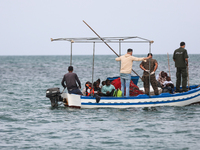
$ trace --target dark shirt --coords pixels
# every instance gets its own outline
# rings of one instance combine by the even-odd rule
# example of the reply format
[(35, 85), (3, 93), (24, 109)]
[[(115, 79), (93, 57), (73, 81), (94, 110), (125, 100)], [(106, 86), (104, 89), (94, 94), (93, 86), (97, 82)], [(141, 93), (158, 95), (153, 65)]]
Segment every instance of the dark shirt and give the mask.
[[(69, 90), (71, 90), (78, 89), (77, 82), (79, 86), (81, 89), (81, 83), (76, 73), (68, 73), (66, 74), (65, 74), (61, 83), (64, 88), (68, 87), (66, 88)], [(65, 81), (65, 85), (64, 83)]]
[[(140, 65), (142, 64), (143, 67), (147, 70), (149, 70), (149, 60), (150, 62), (150, 72), (153, 72), (155, 67), (155, 64), (158, 62), (154, 59), (151, 59), (150, 57), (150, 59), (142, 61)], [(149, 73), (148, 72), (144, 71), (143, 75), (145, 76), (149, 76)]]
[(98, 87), (94, 87), (94, 91), (101, 92), (101, 88), (100, 87), (96, 88)]
[(175, 67), (183, 67), (183, 68), (187, 66), (186, 63), (185, 59), (188, 58), (187, 50), (181, 47), (180, 48), (175, 50), (173, 56), (174, 61), (175, 59)]

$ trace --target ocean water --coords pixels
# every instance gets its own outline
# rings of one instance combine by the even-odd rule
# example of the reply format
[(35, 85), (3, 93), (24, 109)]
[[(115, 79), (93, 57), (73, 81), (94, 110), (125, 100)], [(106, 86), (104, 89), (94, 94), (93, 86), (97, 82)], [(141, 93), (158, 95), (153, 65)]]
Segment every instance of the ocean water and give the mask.
[[(167, 107), (145, 108), (113, 109), (77, 109), (67, 108), (61, 105), (60, 107), (55, 109), (51, 108), (50, 101), (46, 96), (46, 89), (54, 87), (58, 87), (62, 90), (61, 81), (68, 68), (70, 60), (70, 56), (0, 56), (0, 145), (0, 149), (75, 149), (92, 150), (94, 149), (101, 150), (107, 149), (111, 150), (119, 149), (130, 150), (134, 149), (149, 150), (155, 149), (170, 150), (176, 149), (181, 150), (195, 149), (200, 149), (200, 105), (195, 105), (183, 107)], [(119, 76), (119, 63), (114, 60), (116, 56), (112, 55), (106, 56), (95, 56), (94, 67), (94, 80), (100, 78), (102, 82), (108, 77)], [(83, 87), (86, 81), (92, 81), (92, 56), (73, 56), (73, 60), (74, 72), (78, 75)], [(200, 68), (200, 55), (191, 54), (189, 60), (189, 85), (199, 84)], [(156, 74), (163, 70), (169, 73), (169, 69), (167, 55), (154, 55), (154, 59), (158, 61), (158, 68)], [(172, 55), (169, 56), (170, 72), (172, 80), (175, 84), (175, 71), (174, 63), (172, 59)], [(133, 69), (142, 77), (142, 71), (139, 67), (140, 62), (133, 62)], [(139, 79), (138, 86), (142, 88), (142, 83)], [(143, 57), (146, 55), (135, 55), (138, 57)]]

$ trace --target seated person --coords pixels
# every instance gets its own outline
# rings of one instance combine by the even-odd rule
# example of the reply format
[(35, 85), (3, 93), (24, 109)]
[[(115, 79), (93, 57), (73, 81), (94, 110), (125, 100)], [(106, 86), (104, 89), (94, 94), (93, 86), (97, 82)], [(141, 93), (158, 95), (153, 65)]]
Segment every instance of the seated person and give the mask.
[(167, 73), (163, 71), (162, 71), (156, 76), (156, 80), (158, 81), (158, 87), (162, 87), (163, 83), (166, 81)]
[(174, 92), (174, 86), (173, 82), (172, 82), (170, 77), (168, 76), (167, 75), (166, 80), (163, 84), (162, 87), (163, 85), (163, 92), (170, 92), (172, 95)]
[(115, 87), (109, 82), (111, 81), (107, 79), (105, 82), (107, 84), (103, 86), (101, 92), (102, 92), (104, 96), (113, 96), (114, 90), (115, 92)]
[(100, 85), (100, 80), (99, 78), (96, 82)]
[(98, 82), (94, 82), (93, 85), (93, 95), (98, 94), (96, 95), (102, 96), (103, 94), (101, 91), (101, 87), (100, 89), (99, 84)]
[(99, 103), (101, 97), (99, 97), (103, 95), (103, 93), (101, 93), (101, 88), (99, 86), (99, 82), (94, 82), (93, 85), (92, 94), (90, 95), (93, 95), (96, 99), (96, 103)]
[(104, 81), (102, 81), (102, 87), (107, 83)]
[(89, 94), (91, 91), (91, 84), (88, 80), (85, 84), (85, 88), (82, 90), (82, 94), (85, 96), (88, 96), (88, 92)]

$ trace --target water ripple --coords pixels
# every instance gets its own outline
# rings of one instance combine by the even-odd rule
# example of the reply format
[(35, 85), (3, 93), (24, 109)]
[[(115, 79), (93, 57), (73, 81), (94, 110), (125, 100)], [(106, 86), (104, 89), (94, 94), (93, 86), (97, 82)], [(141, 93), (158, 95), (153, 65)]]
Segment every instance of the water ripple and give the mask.
[[(54, 109), (50, 107), (50, 101), (45, 96), (46, 89), (53, 87), (58, 87), (62, 90), (60, 83), (64, 74), (67, 72), (67, 67), (69, 64), (69, 56), (1, 56), (0, 63), (0, 99), (1, 97), (0, 106), (0, 133), (1, 149), (82, 149), (87, 150), (96, 149), (100, 150), (109, 149), (124, 149), (128, 150), (137, 149), (161, 149), (165, 150), (170, 149), (199, 149), (200, 131), (200, 109), (199, 105), (195, 105), (184, 107), (167, 107), (145, 108), (111, 109), (76, 109), (61, 107)], [(115, 56), (96, 56), (95, 63), (95, 69), (94, 80), (99, 79), (104, 80), (109, 76), (115, 76), (119, 75), (118, 63), (114, 60)], [(92, 80), (92, 56), (74, 56), (73, 59), (74, 70), (78, 75), (84, 88), (84, 82)], [(199, 75), (199, 55), (190, 55), (190, 85), (199, 83), (199, 78), (195, 78)], [(163, 69), (168, 70), (166, 55), (154, 55), (159, 64), (157, 73)], [(175, 82), (175, 72), (174, 63), (170, 55), (171, 74), (173, 82)], [(142, 75), (142, 70), (138, 67), (141, 62), (133, 62), (133, 68), (138, 74)], [(139, 81), (138, 85), (142, 87), (142, 82)], [(144, 55), (140, 55), (142, 58)]]

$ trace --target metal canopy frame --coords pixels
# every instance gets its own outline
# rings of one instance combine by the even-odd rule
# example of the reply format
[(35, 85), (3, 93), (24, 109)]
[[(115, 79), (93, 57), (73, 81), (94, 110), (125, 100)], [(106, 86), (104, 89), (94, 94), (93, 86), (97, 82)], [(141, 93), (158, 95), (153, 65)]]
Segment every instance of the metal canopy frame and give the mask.
[[(102, 37), (103, 40), (107, 43), (119, 43), (120, 40), (121, 42), (122, 43), (153, 43), (153, 41), (140, 37), (136, 36), (132, 36), (128, 37)], [(97, 37), (87, 37), (89, 38), (85, 37), (87, 38), (59, 38), (55, 39), (51, 38), (51, 41), (67, 41), (73, 43), (95, 43), (93, 42), (98, 43), (103, 43), (101, 39)]]
[[(76, 38), (57, 38), (55, 39), (51, 38), (51, 41), (66, 41), (71, 43), (70, 61), (70, 65), (72, 65), (72, 44), (75, 43), (93, 43), (93, 58), (92, 75), (92, 82), (93, 84), (94, 72), (94, 63), (95, 47), (95, 43), (118, 43), (119, 45), (119, 56), (121, 56), (121, 43), (149, 43), (149, 53), (151, 53), (151, 44), (155, 42), (154, 41), (144, 38), (136, 36), (126, 36), (124, 37), (102, 37), (101, 39), (97, 37), (92, 37)], [(150, 74), (149, 76), (149, 83), (150, 81)], [(150, 63), (149, 65), (149, 71), (150, 69)], [(102, 40), (103, 38), (104, 42)], [(150, 87), (150, 84), (149, 85)], [(149, 91), (150, 93), (150, 90)]]

